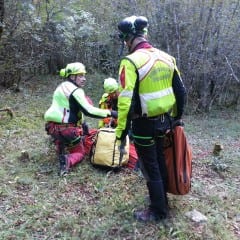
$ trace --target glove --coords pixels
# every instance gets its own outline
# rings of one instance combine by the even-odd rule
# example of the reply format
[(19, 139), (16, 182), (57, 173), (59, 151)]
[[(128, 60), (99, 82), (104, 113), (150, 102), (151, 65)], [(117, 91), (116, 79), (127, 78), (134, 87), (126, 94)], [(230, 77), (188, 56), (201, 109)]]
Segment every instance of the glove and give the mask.
[(120, 141), (122, 140), (117, 140), (117, 143), (118, 149), (121, 155), (122, 154), (127, 154), (127, 152), (125, 148), (126, 144), (126, 138), (123, 139), (125, 140)]
[(89, 135), (89, 127), (87, 123), (85, 122), (83, 122), (82, 125), (83, 135)]
[(173, 128), (176, 126), (184, 126), (184, 123), (182, 119), (180, 118), (175, 119), (175, 117), (172, 123)]
[(113, 110), (111, 112), (111, 117), (115, 118), (116, 120), (118, 117), (118, 112)]

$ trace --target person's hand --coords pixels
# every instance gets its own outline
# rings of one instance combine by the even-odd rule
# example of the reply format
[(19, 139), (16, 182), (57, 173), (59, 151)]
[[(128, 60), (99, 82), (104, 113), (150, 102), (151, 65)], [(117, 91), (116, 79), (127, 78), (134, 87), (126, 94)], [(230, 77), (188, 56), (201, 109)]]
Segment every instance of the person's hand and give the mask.
[(121, 155), (122, 154), (127, 154), (127, 152), (125, 148), (126, 146), (126, 138), (123, 139), (125, 140), (117, 140), (117, 143), (118, 149)]
[(180, 118), (176, 118), (178, 119), (174, 119), (172, 125), (174, 126), (172, 127), (179, 126), (184, 126), (184, 123), (182, 119)]
[(113, 110), (111, 110), (111, 117), (115, 118), (116, 120), (118, 117), (118, 112)]

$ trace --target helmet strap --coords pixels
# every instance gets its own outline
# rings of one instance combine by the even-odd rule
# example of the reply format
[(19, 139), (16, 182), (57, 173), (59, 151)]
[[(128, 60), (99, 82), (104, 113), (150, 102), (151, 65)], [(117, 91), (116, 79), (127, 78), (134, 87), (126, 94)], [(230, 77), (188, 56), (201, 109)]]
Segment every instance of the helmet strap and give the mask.
[(129, 53), (133, 52), (132, 51), (132, 49), (133, 43), (137, 36), (135, 34), (131, 39), (128, 49)]
[(118, 56), (121, 57), (123, 53), (124, 47), (125, 43), (124, 45), (124, 40), (122, 40), (121, 43), (120, 50), (119, 48)]
[(76, 81), (76, 75), (70, 75), (69, 77), (69, 81), (73, 83), (77, 82)]

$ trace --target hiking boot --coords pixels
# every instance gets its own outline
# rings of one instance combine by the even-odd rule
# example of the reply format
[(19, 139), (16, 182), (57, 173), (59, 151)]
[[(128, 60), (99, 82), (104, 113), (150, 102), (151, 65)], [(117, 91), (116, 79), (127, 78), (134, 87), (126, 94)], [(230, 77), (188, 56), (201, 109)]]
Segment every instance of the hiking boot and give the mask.
[(134, 213), (134, 217), (137, 221), (144, 222), (157, 222), (161, 220), (162, 219), (166, 218), (166, 216), (161, 216), (157, 214), (152, 210), (149, 208), (146, 209), (141, 211), (135, 211)]
[(64, 156), (66, 155), (61, 155), (59, 156), (60, 170), (59, 175), (62, 177), (66, 175), (68, 173), (69, 169), (68, 159)]

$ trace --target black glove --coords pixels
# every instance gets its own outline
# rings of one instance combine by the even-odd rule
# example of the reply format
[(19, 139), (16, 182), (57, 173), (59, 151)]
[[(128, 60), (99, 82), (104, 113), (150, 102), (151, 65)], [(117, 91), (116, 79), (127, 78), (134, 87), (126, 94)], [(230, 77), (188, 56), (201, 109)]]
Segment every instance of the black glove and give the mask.
[(182, 119), (181, 118), (177, 118), (177, 120), (175, 117), (172, 123), (173, 128), (176, 126), (184, 126), (184, 123)]
[(83, 135), (89, 135), (89, 127), (87, 123), (85, 122), (83, 122), (82, 125)]
[(125, 140), (117, 140), (118, 149), (121, 154), (127, 154), (127, 152), (125, 148), (126, 144), (126, 138), (123, 139)]
[(111, 117), (115, 118), (116, 120), (118, 117), (118, 112), (113, 110), (111, 112)]

